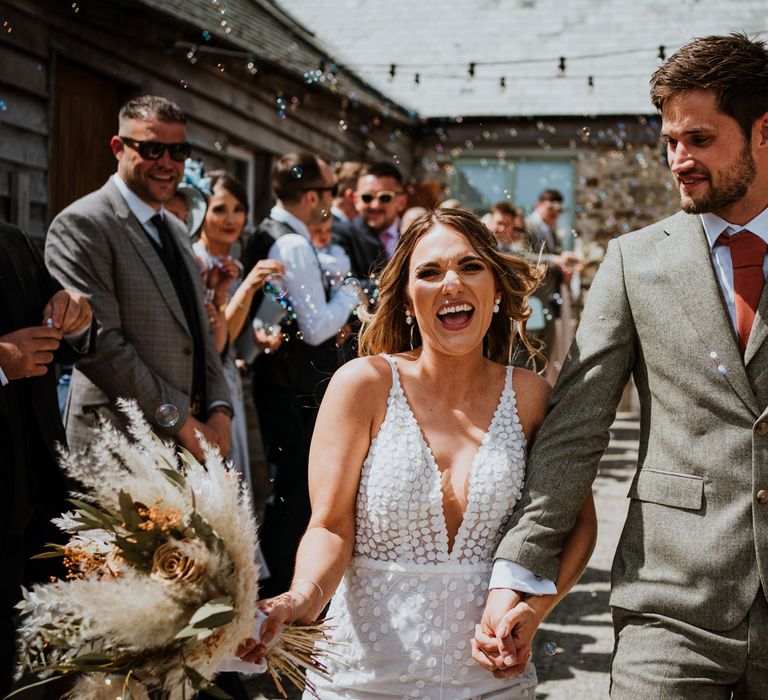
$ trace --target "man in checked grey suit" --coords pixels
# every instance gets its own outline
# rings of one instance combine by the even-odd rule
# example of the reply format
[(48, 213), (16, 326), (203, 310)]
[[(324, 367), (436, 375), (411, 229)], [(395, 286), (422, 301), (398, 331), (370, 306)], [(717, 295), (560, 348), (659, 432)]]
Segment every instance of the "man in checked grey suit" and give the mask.
[(516, 673), (554, 588), (561, 548), (595, 475), (622, 392), (631, 374), (637, 384), (641, 405), (641, 433), (638, 467), (629, 492), (630, 508), (613, 565), (611, 601), (615, 631), (611, 697), (619, 700), (643, 698), (712, 700), (768, 697), (768, 288), (764, 285), (768, 244), (768, 53), (764, 44), (741, 35), (700, 38), (680, 49), (652, 76), (651, 98), (661, 113), (669, 163), (679, 189), (683, 213), (613, 241), (591, 292), (578, 333), (552, 396), (550, 411), (530, 455), (525, 493), (497, 552), (489, 597), (473, 655), (477, 662), (498, 674)]
[(48, 232), (45, 257), (50, 271), (64, 286), (84, 293), (98, 315), (97, 351), (75, 365), (65, 417), (69, 449), (80, 450), (88, 445), (97, 415), (105, 416), (118, 425), (124, 424), (114, 407), (117, 397), (133, 397), (153, 426), (199, 456), (200, 450), (195, 430), (225, 453), (229, 450), (231, 409), (229, 394), (204, 307), (201, 277), (184, 226), (163, 208), (183, 175), (184, 161), (190, 149), (186, 141), (185, 115), (175, 104), (161, 97), (145, 96), (129, 101), (119, 113), (119, 135), (112, 138), (111, 146), (118, 162), (117, 171), (102, 188), (73, 203), (56, 217)]

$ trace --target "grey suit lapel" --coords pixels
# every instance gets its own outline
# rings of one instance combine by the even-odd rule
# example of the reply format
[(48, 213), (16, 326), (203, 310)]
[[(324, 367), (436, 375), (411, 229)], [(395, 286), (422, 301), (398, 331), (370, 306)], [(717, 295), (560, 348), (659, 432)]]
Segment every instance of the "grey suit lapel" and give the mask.
[(702, 343), (710, 353), (715, 353), (713, 360), (721, 367), (724, 375), (742, 401), (755, 415), (759, 415), (757, 400), (752, 390), (728, 313), (712, 266), (709, 246), (699, 217), (681, 214), (671, 219), (666, 230), (668, 236), (657, 243), (657, 250), (662, 265), (668, 275), (681, 307), (697, 330)]
[(754, 358), (762, 345), (768, 337), (768, 283), (764, 287), (753, 324), (752, 330), (746, 347), (744, 360), (747, 366)]
[(181, 326), (189, 331), (183, 311), (174, 286), (157, 252), (149, 241), (148, 236), (138, 221), (133, 215), (123, 197), (115, 185), (109, 180), (105, 186), (110, 201), (117, 217), (121, 221), (125, 234), (137, 251), (140, 258), (146, 266), (158, 288), (160, 297), (169, 307)]

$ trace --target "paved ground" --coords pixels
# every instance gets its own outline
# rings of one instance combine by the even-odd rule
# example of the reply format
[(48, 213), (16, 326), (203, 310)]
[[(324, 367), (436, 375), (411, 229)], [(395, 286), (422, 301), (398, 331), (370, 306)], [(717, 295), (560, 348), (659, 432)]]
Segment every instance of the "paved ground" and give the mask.
[[(608, 698), (608, 676), (613, 639), (609, 607), (610, 567), (628, 504), (626, 496), (637, 456), (638, 421), (630, 414), (619, 414), (612, 430), (611, 443), (601, 463), (599, 475), (594, 486), (599, 529), (596, 549), (582, 579), (541, 628), (536, 639), (534, 653), (540, 683), (536, 700), (602, 700)], [(268, 678), (254, 680), (250, 686), (254, 700), (275, 700), (280, 697)], [(558, 649), (554, 656), (548, 656), (544, 650), (545, 643), (552, 641)], [(291, 693), (289, 697), (300, 698), (299, 693)]]

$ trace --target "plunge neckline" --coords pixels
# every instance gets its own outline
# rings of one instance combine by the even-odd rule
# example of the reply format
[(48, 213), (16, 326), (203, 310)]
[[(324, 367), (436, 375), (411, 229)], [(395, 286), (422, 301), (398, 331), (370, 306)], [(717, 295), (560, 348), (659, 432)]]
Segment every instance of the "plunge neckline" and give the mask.
[(457, 543), (463, 544), (466, 539), (464, 528), (467, 519), (467, 515), (475, 504), (473, 497), (476, 484), (476, 476), (478, 460), (491, 436), (505, 402), (506, 397), (512, 385), (512, 367), (506, 365), (504, 383), (488, 426), (473, 453), (468, 474), (467, 504), (453, 538), (452, 544), (449, 535), (445, 507), (445, 498), (442, 489), (442, 481), (441, 477), (445, 472), (441, 470), (431, 445), (414, 411), (400, 379), (399, 368), (394, 357), (384, 354), (392, 369), (397, 391), (402, 397), (404, 406), (419, 436), (420, 442), (431, 465), (433, 482), (431, 487), (436, 490), (440, 497), (440, 529), (445, 538), (447, 559), (453, 559), (455, 553), (461, 549), (456, 547)]

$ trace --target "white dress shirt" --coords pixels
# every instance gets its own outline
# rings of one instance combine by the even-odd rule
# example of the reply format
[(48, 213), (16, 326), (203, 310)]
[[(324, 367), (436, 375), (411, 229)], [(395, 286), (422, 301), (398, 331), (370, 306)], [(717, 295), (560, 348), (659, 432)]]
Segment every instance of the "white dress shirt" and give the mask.
[[(731, 236), (745, 229), (758, 236), (768, 243), (768, 207), (745, 225), (732, 224), (712, 213), (702, 214), (700, 218), (710, 247), (711, 259), (718, 283), (723, 293), (733, 327), (736, 328), (736, 319), (732, 261), (728, 246), (715, 246), (715, 242), (721, 233), (725, 231)], [(514, 562), (504, 559), (496, 559), (488, 588), (505, 588), (533, 594), (547, 594), (557, 592), (553, 581), (537, 577), (527, 569)], [(768, 277), (768, 255), (766, 255), (763, 265), (764, 274)]]
[(355, 294), (345, 294), (343, 289), (332, 290), (330, 301), (326, 301), (322, 270), (308, 230), (304, 223), (282, 207), (274, 206), (269, 217), (288, 226), (296, 233), (280, 236), (269, 250), (268, 257), (284, 263), (287, 288), (296, 317), (296, 321), (306, 343), (316, 347), (335, 335), (344, 325), (353, 309), (361, 302)]
[(156, 214), (160, 213), (165, 217), (165, 211), (162, 205), (159, 210), (156, 210), (137, 196), (127, 185), (117, 173), (112, 175), (112, 181), (119, 190), (131, 212), (136, 218), (147, 233), (158, 246), (162, 248), (161, 240), (158, 232), (151, 220)]

